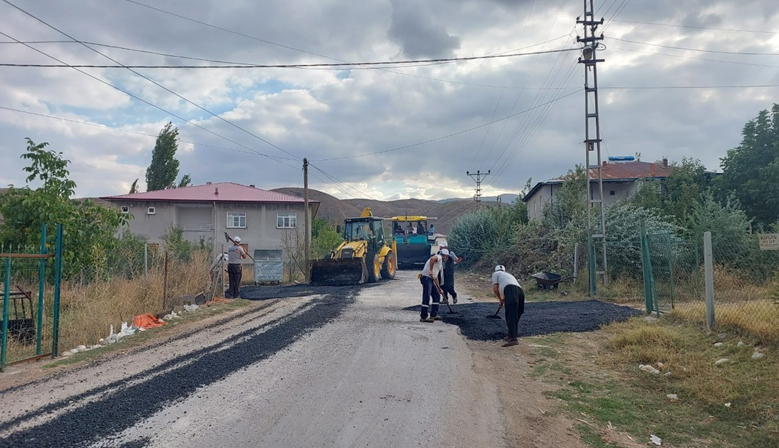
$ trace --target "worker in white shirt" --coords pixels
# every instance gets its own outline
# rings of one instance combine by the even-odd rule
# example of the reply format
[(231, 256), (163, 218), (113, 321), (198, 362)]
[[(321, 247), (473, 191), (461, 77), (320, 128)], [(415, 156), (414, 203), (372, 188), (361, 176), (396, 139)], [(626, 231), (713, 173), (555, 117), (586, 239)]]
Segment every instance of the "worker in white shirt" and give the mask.
[[(449, 260), (449, 254), (448, 250), (442, 250), (440, 253), (432, 256), (427, 261), (422, 272), (419, 276), (423, 289), (420, 322), (433, 322), (442, 318), (438, 315), (439, 305), (443, 291), (439, 283), (438, 276), (445, 261)], [(433, 303), (431, 308), (430, 304), (431, 296)]]
[(504, 340), (503, 348), (518, 345), (518, 323), (521, 316), (524, 312), (524, 305), (525, 299), (524, 292), (516, 278), (512, 275), (505, 271), (504, 265), (497, 265), (492, 276), (493, 290), (498, 299), (501, 307), (505, 305), (505, 317), (508, 331), (508, 335)]

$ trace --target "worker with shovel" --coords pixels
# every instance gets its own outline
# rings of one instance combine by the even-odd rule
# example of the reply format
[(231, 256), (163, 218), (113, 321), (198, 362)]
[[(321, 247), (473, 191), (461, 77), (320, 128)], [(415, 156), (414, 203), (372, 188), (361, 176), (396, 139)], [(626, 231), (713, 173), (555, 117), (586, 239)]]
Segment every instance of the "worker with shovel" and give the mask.
[[(438, 276), (444, 263), (449, 259), (449, 251), (444, 249), (438, 254), (432, 256), (427, 261), (419, 278), (423, 288), (423, 292), (420, 322), (433, 322), (442, 318), (438, 315), (440, 299), (443, 292), (439, 283)], [(433, 303), (431, 308), (430, 304), (431, 296)]]
[(521, 286), (514, 276), (505, 271), (504, 265), (497, 265), (492, 276), (493, 290), (499, 301), (499, 308), (505, 306), (505, 315), (508, 332), (508, 336), (504, 340), (503, 348), (518, 345), (518, 323), (520, 318), (524, 311), (525, 296)]
[(241, 260), (247, 257), (245, 250), (239, 245), (241, 240), (237, 235), (236, 237), (230, 240), (234, 243), (228, 249), (228, 263), (229, 291), (232, 299), (240, 298), (240, 288), (242, 276), (242, 271)]

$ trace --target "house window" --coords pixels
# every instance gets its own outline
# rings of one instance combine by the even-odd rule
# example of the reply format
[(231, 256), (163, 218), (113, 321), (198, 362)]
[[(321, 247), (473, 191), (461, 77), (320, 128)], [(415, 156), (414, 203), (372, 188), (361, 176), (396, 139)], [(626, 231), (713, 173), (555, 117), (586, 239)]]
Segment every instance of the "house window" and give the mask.
[(287, 215), (277, 214), (277, 228), (297, 228), (297, 214), (291, 214)]
[(246, 228), (246, 214), (242, 213), (228, 212), (227, 215), (227, 228)]
[(128, 212), (129, 214), (129, 206), (121, 206), (121, 213), (127, 214)]
[(610, 194), (611, 196), (615, 196), (616, 194), (615, 190), (610, 190)]
[(154, 207), (148, 207), (147, 212), (148, 215), (155, 215), (156, 213), (156, 208)]

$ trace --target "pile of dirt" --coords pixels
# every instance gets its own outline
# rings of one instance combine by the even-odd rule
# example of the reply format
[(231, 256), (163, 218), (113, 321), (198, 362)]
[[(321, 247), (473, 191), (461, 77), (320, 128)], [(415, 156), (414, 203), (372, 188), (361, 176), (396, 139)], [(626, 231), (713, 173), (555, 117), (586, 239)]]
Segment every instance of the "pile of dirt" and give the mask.
[[(641, 311), (628, 307), (606, 303), (596, 300), (583, 301), (553, 302), (529, 302), (525, 304), (525, 311), (519, 322), (519, 337), (548, 334), (558, 332), (584, 332), (593, 331), (608, 323), (624, 321), (631, 317), (641, 315)], [(440, 315), (445, 323), (459, 326), (462, 334), (472, 340), (485, 341), (502, 339), (506, 334), (506, 324), (504, 319), (489, 319), (485, 317), (494, 314), (498, 307), (497, 303), (469, 303), (452, 304), (452, 309), (458, 314), (449, 314), (446, 305), (441, 305)], [(405, 309), (419, 312), (420, 305)], [(504, 310), (499, 315), (505, 318)]]

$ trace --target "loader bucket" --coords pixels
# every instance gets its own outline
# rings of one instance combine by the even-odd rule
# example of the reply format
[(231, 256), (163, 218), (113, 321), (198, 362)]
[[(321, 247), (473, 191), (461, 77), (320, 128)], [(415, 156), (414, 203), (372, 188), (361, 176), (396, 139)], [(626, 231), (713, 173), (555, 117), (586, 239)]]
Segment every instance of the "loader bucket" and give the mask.
[(334, 258), (332, 259), (314, 260), (311, 267), (310, 283), (313, 285), (326, 285), (331, 286), (354, 285), (364, 282), (367, 273), (363, 258), (338, 259)]

